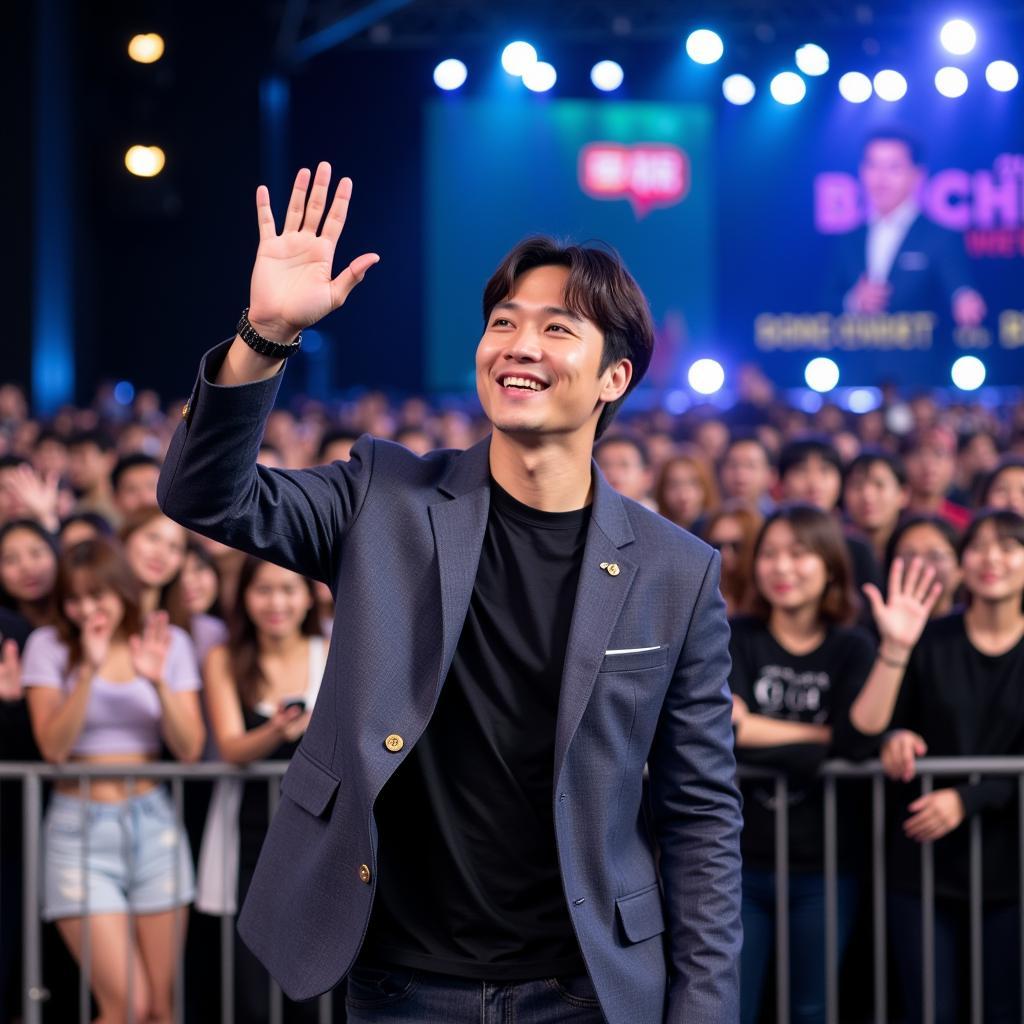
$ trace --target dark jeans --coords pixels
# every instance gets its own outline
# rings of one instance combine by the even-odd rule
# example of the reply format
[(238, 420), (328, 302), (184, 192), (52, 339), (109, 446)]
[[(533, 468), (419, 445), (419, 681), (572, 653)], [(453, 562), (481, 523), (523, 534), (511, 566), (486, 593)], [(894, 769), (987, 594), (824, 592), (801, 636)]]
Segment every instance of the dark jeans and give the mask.
[[(984, 906), (982, 928), (982, 957), (984, 1018), (986, 1024), (1019, 1024), (1021, 1019), (1020, 944), (1019, 908), (1015, 903)], [(970, 977), (970, 946), (969, 911), (967, 902), (940, 899), (935, 900), (935, 1024), (952, 1024), (969, 1019)], [(922, 929), (920, 896), (894, 890), (889, 893), (888, 918), (892, 953), (909, 1024), (916, 1024), (923, 1020), (922, 982)]]
[(396, 966), (357, 961), (348, 976), (347, 1014), (349, 1024), (524, 1024), (600, 1024), (604, 1021), (592, 983), (587, 975), (518, 982), (489, 982), (465, 979)]
[[(824, 1024), (826, 1005), (825, 920), (825, 888), (823, 875), (791, 872), (789, 876), (789, 981), (792, 1024)], [(741, 956), (741, 1019), (744, 1024), (755, 1024), (759, 1017), (767, 970), (775, 944), (775, 872), (744, 867), (742, 911), (744, 941)], [(859, 884), (854, 876), (840, 875), (838, 879), (837, 930), (840, 958), (846, 945), (854, 922)]]

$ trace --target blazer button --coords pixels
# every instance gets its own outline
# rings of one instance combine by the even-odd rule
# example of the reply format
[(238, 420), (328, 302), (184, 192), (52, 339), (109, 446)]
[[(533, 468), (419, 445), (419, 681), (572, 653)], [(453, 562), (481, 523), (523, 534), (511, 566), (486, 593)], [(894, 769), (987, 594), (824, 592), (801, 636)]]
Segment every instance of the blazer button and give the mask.
[(181, 413), (182, 418), (187, 418), (189, 412), (190, 406), (190, 402), (186, 402), (182, 408)]
[(361, 881), (366, 884), (369, 884), (371, 880), (371, 871), (367, 864), (362, 864), (359, 868), (359, 877)]
[(384, 741), (385, 748), (391, 752), (396, 753), (402, 750), (404, 746), (404, 739), (398, 734), (389, 734)]

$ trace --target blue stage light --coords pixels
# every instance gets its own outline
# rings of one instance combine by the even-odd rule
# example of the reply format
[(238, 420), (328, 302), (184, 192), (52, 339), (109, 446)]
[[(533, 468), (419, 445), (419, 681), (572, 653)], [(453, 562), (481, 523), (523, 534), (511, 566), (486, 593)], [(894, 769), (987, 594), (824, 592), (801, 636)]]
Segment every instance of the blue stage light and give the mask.
[(984, 383), (986, 376), (986, 368), (982, 360), (975, 356), (966, 355), (958, 358), (953, 364), (951, 370), (951, 378), (953, 383), (960, 391), (973, 391), (977, 389)]
[(816, 357), (808, 362), (805, 368), (804, 377), (808, 387), (819, 393), (826, 393), (833, 390), (839, 384), (840, 374), (839, 368), (835, 361), (827, 357)]
[(873, 86), (868, 76), (860, 72), (846, 72), (839, 80), (838, 87), (841, 96), (849, 102), (859, 104), (867, 101), (873, 93)]
[(538, 58), (536, 49), (526, 41), (516, 41), (507, 45), (502, 52), (501, 60), (502, 66), (508, 74), (518, 77), (522, 75), (526, 69), (537, 62)]
[(468, 74), (466, 66), (462, 61), (454, 58), (449, 58), (439, 63), (435, 68), (433, 74), (434, 83), (442, 90), (449, 91), (458, 89), (465, 83)]
[(971, 52), (975, 47), (977, 38), (975, 30), (971, 24), (962, 19), (952, 19), (944, 24), (940, 32), (940, 41), (946, 50), (955, 55), (964, 55)]
[(962, 69), (955, 67), (950, 66), (941, 68), (936, 72), (934, 81), (936, 88), (940, 94), (949, 98), (956, 98), (964, 95), (968, 87), (968, 77)]
[(126, 406), (130, 405), (133, 401), (135, 397), (135, 388), (129, 381), (123, 380), (117, 383), (113, 390), (113, 396), (115, 400), (119, 405)]
[(716, 32), (708, 29), (699, 29), (690, 33), (685, 44), (686, 51), (691, 60), (698, 64), (709, 65), (717, 62), (724, 54), (724, 45), (722, 39)]
[(907, 82), (903, 75), (893, 69), (886, 69), (878, 72), (874, 77), (873, 82), (874, 91), (879, 98), (889, 102), (895, 102), (903, 98), (907, 91)]
[(722, 365), (716, 360), (709, 358), (702, 358), (697, 360), (690, 366), (687, 377), (688, 383), (692, 390), (702, 395), (711, 395), (717, 393), (724, 386), (725, 374)]
[(732, 74), (725, 78), (722, 85), (723, 94), (726, 100), (735, 105), (746, 105), (752, 101), (756, 93), (756, 88), (752, 80), (743, 74)]
[(548, 91), (555, 85), (557, 78), (556, 70), (550, 63), (538, 61), (525, 69), (522, 75), (523, 84), (531, 91), (540, 93)]
[(1005, 60), (994, 60), (986, 68), (986, 80), (992, 89), (1003, 92), (1011, 91), (1016, 87), (1019, 81), (1019, 72), (1015, 65)]
[(797, 49), (795, 55), (795, 61), (799, 70), (809, 76), (820, 76), (828, 72), (830, 66), (829, 55), (823, 48), (815, 44), (809, 43)]
[(770, 91), (773, 98), (782, 105), (793, 105), (802, 101), (806, 94), (806, 85), (802, 77), (794, 72), (786, 71), (778, 74), (771, 80)]
[(593, 66), (590, 77), (593, 85), (598, 89), (605, 92), (610, 92), (619, 88), (624, 80), (624, 73), (622, 68), (617, 62), (610, 60), (601, 60)]

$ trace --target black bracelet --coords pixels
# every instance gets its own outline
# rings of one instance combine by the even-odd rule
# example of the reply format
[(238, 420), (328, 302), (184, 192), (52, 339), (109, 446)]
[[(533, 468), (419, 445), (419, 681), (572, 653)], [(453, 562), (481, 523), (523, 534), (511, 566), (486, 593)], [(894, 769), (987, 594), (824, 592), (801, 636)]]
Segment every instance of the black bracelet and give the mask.
[(236, 332), (248, 346), (261, 355), (277, 359), (286, 359), (298, 352), (301, 346), (301, 332), (296, 338), (294, 342), (289, 344), (281, 344), (262, 337), (254, 328), (248, 318), (249, 307), (245, 307), (236, 328)]

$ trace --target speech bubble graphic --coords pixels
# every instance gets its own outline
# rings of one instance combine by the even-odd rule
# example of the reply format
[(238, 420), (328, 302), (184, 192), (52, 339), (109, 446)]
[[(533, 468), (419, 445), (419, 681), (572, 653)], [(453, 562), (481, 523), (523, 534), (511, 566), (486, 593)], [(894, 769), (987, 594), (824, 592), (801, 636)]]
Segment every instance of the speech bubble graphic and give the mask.
[(682, 201), (690, 190), (691, 178), (690, 160), (686, 152), (676, 146), (660, 143), (642, 143), (627, 145), (611, 142), (596, 142), (586, 145), (580, 152), (578, 167), (579, 182), (584, 193), (594, 199), (607, 200), (627, 199), (639, 221), (654, 209), (672, 206)]

